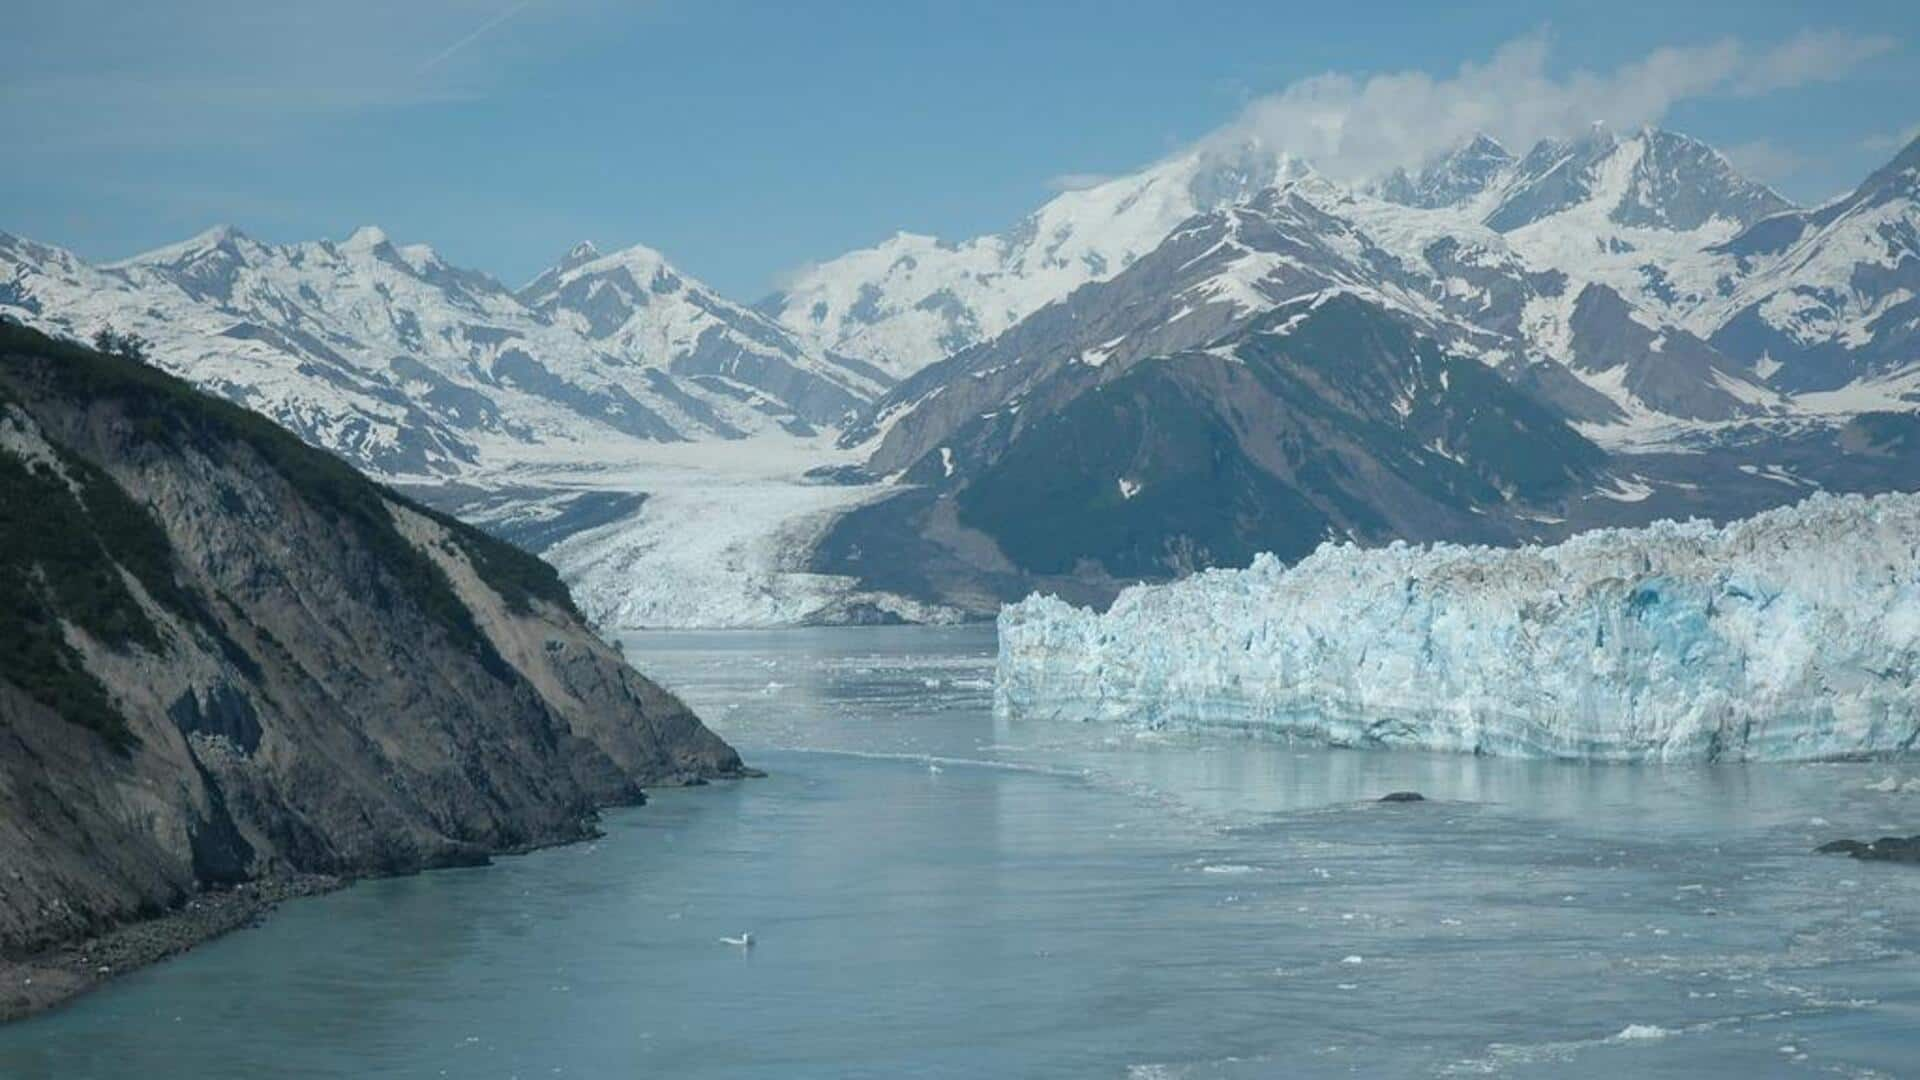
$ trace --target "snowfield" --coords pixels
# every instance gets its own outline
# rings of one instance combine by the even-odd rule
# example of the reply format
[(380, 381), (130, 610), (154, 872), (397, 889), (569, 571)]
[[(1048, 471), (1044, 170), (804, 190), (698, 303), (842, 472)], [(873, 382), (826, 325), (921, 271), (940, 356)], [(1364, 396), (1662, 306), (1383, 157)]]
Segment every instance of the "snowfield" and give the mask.
[[(511, 514), (523, 513), (533, 491), (552, 499), (585, 492), (645, 496), (633, 512), (563, 537), (540, 552), (561, 574), (588, 620), (610, 631), (653, 629), (750, 629), (892, 618), (919, 623), (957, 622), (960, 613), (891, 594), (860, 589), (852, 578), (809, 572), (803, 565), (815, 542), (839, 514), (907, 489), (885, 484), (839, 485), (809, 481), (806, 469), (857, 463), (858, 452), (834, 448), (830, 433), (808, 438), (769, 433), (743, 439), (694, 443), (626, 444), (600, 462), (579, 463), (562, 446), (547, 450), (548, 457), (483, 479), (515, 493), (503, 506)], [(486, 511), (466, 515), (484, 525), (492, 524)]]
[(1205, 572), (1175, 584), (1127, 589), (1104, 615), (1039, 595), (1005, 608), (1000, 617), (996, 705), (1005, 714), (1097, 719), (1147, 726), (1302, 736), (1342, 744), (1591, 760), (1805, 760), (1887, 755), (1912, 750), (1920, 738), (1920, 495), (1814, 496), (1805, 502), (1722, 527), (1699, 521), (1586, 533), (1555, 546), (1517, 548), (1326, 545), (1291, 568), (1262, 555), (1247, 570)]

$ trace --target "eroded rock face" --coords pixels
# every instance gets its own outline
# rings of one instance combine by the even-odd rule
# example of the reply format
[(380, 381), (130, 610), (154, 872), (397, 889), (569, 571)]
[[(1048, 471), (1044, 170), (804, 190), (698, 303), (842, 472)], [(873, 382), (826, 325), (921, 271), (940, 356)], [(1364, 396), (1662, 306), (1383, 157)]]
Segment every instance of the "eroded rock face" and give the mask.
[(10, 587), (0, 660), (0, 952), (16, 956), (171, 908), (206, 887), (299, 874), (368, 875), (482, 861), (490, 854), (589, 836), (596, 807), (641, 800), (641, 786), (744, 774), (738, 756), (670, 694), (631, 669), (587, 627), (549, 567), (458, 523), (414, 506), (265, 422), (141, 366), (0, 325), (0, 471), (11, 496), (0, 509), (0, 563)]

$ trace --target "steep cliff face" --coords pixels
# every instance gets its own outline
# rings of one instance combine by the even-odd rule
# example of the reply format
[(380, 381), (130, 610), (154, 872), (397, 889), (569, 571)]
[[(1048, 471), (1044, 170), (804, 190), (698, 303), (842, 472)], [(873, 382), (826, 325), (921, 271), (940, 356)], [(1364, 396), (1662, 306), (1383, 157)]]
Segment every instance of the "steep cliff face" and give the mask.
[(587, 835), (596, 806), (641, 800), (640, 786), (743, 774), (738, 756), (673, 696), (632, 670), (586, 626), (554, 572), (539, 560), (404, 500), (265, 421), (145, 366), (0, 323), (0, 735), (0, 955), (21, 955), (168, 909), (210, 886), (302, 873), (360, 875), (447, 865)]

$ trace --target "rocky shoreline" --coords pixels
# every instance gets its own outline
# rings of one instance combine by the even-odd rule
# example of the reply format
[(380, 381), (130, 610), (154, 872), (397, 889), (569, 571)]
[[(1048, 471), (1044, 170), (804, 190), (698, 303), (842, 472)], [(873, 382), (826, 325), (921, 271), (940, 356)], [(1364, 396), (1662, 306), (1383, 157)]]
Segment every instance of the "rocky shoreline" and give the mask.
[[(173, 957), (230, 932), (261, 925), (268, 915), (286, 901), (333, 892), (362, 880), (391, 875), (296, 874), (251, 881), (198, 893), (176, 908), (154, 916), (120, 925), (100, 934), (58, 945), (27, 957), (0, 957), (0, 1024), (26, 1019), (60, 1006), (102, 986), (115, 977)], [(590, 821), (579, 835), (549, 843), (516, 846), (445, 859), (405, 874), (452, 868), (490, 865), (493, 859), (593, 840), (604, 834)], [(676, 787), (707, 786), (709, 778), (688, 773), (657, 786)], [(744, 765), (716, 778), (733, 780), (765, 778), (764, 772)], [(626, 802), (610, 804), (603, 809), (645, 805), (645, 796)]]
[(100, 935), (61, 945), (29, 957), (0, 961), (0, 1023), (22, 1019), (53, 1008), (101, 986), (115, 976), (173, 957), (199, 944), (241, 928), (258, 925), (269, 912), (287, 900), (334, 891), (350, 882), (330, 875), (299, 875), (241, 883), (233, 888), (199, 893), (177, 908), (157, 916), (116, 927)]
[(535, 557), (379, 486), (259, 415), (202, 394), (123, 353), (103, 353), (0, 322), (0, 860), (0, 1020), (24, 1016), (254, 920), (279, 902), (369, 876), (484, 863), (493, 856), (589, 838), (599, 809), (643, 801), (643, 788), (749, 775), (736, 753), (673, 694), (634, 670), (586, 621), (555, 571)]

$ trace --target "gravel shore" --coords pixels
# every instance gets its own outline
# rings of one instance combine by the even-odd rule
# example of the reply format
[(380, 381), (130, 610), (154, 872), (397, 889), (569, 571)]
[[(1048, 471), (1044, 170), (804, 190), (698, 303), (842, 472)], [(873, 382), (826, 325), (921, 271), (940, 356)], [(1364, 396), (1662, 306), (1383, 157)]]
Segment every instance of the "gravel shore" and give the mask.
[(56, 1006), (98, 987), (113, 976), (174, 956), (202, 942), (240, 928), (254, 925), (284, 900), (331, 891), (345, 884), (343, 879), (319, 874), (242, 883), (230, 889), (199, 893), (177, 909), (157, 917), (119, 927), (100, 936), (64, 945), (31, 957), (0, 959), (0, 1023), (21, 1019)]

